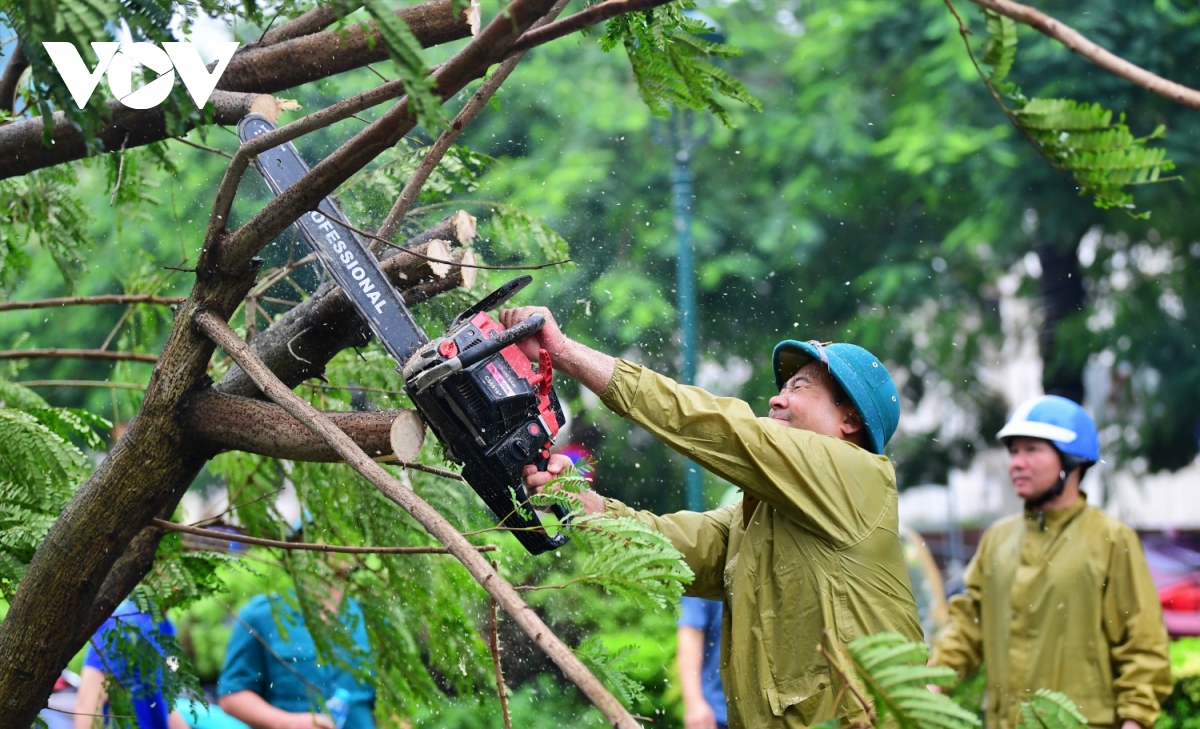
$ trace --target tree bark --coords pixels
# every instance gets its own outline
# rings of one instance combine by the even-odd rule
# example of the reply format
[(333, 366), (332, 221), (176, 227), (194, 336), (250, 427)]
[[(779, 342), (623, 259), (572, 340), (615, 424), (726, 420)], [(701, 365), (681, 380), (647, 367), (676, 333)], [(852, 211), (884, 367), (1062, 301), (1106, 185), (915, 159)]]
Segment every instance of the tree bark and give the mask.
[[(312, 462), (333, 462), (342, 460), (328, 445), (279, 407), (259, 400), (222, 394), (210, 389), (195, 394), (185, 406), (184, 424), (202, 443), (205, 450), (217, 451), (236, 450), (288, 460)], [(393, 422), (400, 411), (373, 411), (369, 412), (329, 412), (324, 415), (355, 442), (358, 447), (374, 458), (391, 454), (390, 435)]]
[[(343, 31), (326, 31), (273, 45), (247, 47), (235, 54), (210, 99), (216, 125), (234, 125), (248, 113), (255, 97), (324, 78), (387, 58), (387, 49), (376, 33), (369, 34), (356, 24)], [(84, 138), (62, 112), (54, 112), (50, 146), (43, 145), (43, 121), (41, 116), (0, 126), (0, 179), (22, 175), (41, 168), (80, 159), (88, 155)], [(163, 107), (141, 110), (130, 109), (114, 99), (108, 103), (111, 120), (96, 135), (105, 152), (136, 147), (169, 138)], [(451, 16), (451, 0), (431, 0), (396, 12), (408, 21), (417, 39), (426, 47), (460, 39), (473, 34), (468, 11)]]

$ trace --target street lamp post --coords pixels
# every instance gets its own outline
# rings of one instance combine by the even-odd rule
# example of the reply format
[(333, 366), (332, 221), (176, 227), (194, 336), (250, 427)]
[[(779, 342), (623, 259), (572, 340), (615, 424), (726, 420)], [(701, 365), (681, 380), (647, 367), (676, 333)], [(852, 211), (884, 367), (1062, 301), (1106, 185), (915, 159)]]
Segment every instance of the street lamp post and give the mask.
[[(691, 161), (694, 150), (706, 140), (708, 134), (696, 132), (695, 115), (690, 109), (676, 109), (669, 126), (674, 158), (671, 178), (672, 192), (673, 223), (677, 244), (676, 290), (680, 332), (681, 380), (684, 384), (695, 384), (698, 358), (697, 310), (695, 272), (695, 254), (691, 231), (694, 194)], [(703, 511), (705, 507), (703, 495), (703, 476), (699, 466), (688, 459), (685, 474), (685, 503), (688, 510)], [(713, 30), (698, 35), (701, 39), (713, 43), (726, 43), (726, 35), (711, 17), (692, 9), (683, 11), (689, 18), (701, 21)]]
[[(684, 384), (695, 384), (697, 364), (697, 325), (694, 247), (691, 235), (693, 188), (693, 176), (690, 165), (692, 152), (701, 139), (693, 132), (693, 113), (689, 110), (677, 110), (671, 119), (670, 128), (674, 158), (671, 178), (672, 193), (673, 223), (677, 244), (676, 290), (680, 332), (681, 362), (680, 378)], [(704, 511), (702, 472), (694, 462), (687, 460), (685, 475), (685, 501), (687, 510)]]

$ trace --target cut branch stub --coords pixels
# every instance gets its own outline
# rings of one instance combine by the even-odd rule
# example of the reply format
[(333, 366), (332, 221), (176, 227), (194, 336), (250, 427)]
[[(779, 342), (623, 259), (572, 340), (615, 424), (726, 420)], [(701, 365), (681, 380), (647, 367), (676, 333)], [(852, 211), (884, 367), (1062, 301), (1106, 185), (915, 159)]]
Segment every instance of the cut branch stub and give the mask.
[(402, 410), (397, 412), (390, 428), (390, 442), (394, 455), (402, 462), (413, 462), (419, 454), (424, 443), (426, 432), (426, 427), (424, 422), (416, 412), (411, 410)]

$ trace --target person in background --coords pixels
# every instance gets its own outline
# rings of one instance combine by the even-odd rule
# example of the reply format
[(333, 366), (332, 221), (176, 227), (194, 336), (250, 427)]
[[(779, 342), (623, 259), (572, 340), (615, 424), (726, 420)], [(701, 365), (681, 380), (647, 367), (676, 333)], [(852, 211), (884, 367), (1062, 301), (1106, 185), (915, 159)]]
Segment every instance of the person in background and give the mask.
[(1000, 520), (987, 530), (964, 575), (965, 591), (951, 599), (949, 621), (935, 640), (931, 663), (955, 669), (961, 677), (986, 664), (988, 729), (1011, 729), (1017, 725), (1021, 706), (1038, 688), (1059, 691), (1076, 703), (1091, 727), (1150, 728), (1159, 716), (1161, 702), (1171, 691), (1167, 636), (1158, 599), (1137, 533), (1090, 504), (1079, 486), (1086, 470), (1099, 460), (1098, 430), (1089, 414), (1075, 402), (1056, 396), (1043, 396), (1020, 405), (996, 437), (1009, 449), (1009, 475), (1017, 495), (1025, 502), (1025, 513)]
[(150, 615), (139, 610), (133, 602), (127, 600), (119, 605), (110, 618), (104, 622), (91, 639), (85, 655), (74, 712), (74, 729), (87, 729), (106, 725), (114, 714), (108, 702), (109, 687), (115, 682), (129, 692), (134, 719), (139, 729), (188, 729), (188, 725), (178, 712), (171, 710), (162, 693), (162, 674), (160, 669), (152, 673), (139, 669), (128, 657), (110, 649), (115, 643), (115, 633), (119, 631), (124, 636), (121, 642), (132, 647), (139, 641), (146, 641), (163, 655), (162, 636), (175, 636), (174, 626), (165, 619), (158, 622)]
[(334, 616), (353, 644), (353, 650), (334, 662), (317, 654), (316, 645), (300, 611), (295, 606), (297, 601), (294, 591), (286, 596), (277, 594), (256, 596), (240, 611), (226, 650), (225, 660), (217, 688), (219, 706), (229, 715), (257, 729), (374, 729), (375, 688), (358, 680), (344, 665), (362, 665), (371, 663), (371, 652), (362, 612), (356, 601), (343, 597), (341, 589), (331, 588), (321, 603), (326, 615)]
[(724, 693), (720, 675), (720, 655), (722, 602), (686, 596), (681, 599), (682, 611), (677, 630), (677, 665), (680, 677), (684, 708), (684, 729), (726, 729), (727, 714)]

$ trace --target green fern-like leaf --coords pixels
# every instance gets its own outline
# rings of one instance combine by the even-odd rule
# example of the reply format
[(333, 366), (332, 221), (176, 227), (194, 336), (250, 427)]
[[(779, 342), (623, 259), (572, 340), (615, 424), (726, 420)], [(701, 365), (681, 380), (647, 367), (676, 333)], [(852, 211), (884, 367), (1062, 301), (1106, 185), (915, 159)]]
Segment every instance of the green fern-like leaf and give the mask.
[(1015, 59), (1017, 44), (1017, 24), (1009, 18), (989, 10), (983, 10), (987, 21), (988, 39), (981, 62), (993, 68), (988, 78), (994, 83), (998, 83), (1007, 77)]
[(896, 633), (882, 633), (856, 639), (847, 646), (847, 652), (857, 673), (874, 699), (880, 724), (890, 715), (900, 729), (925, 729), (929, 727), (944, 729), (967, 729), (981, 725), (977, 716), (959, 706), (946, 696), (928, 691), (929, 684), (951, 686), (957, 677), (954, 671), (948, 668), (927, 666), (928, 646), (921, 642), (911, 642)]
[(686, 17), (683, 13), (684, 3), (674, 2), (662, 6), (620, 16), (607, 22), (601, 45), (606, 50), (619, 46), (624, 48), (630, 60), (641, 97), (654, 114), (668, 116), (671, 107), (711, 112), (727, 125), (733, 124), (731, 118), (721, 101), (722, 97), (739, 101), (759, 110), (761, 105), (740, 82), (707, 60), (736, 57), (741, 52), (734, 47), (706, 40), (701, 36), (712, 30), (700, 22)]
[(1031, 99), (1013, 109), (1012, 116), (1049, 161), (1074, 178), (1080, 186), (1081, 193), (1094, 195), (1096, 206), (1103, 208), (1119, 207), (1128, 208), (1133, 206), (1132, 195), (1126, 190), (1127, 186), (1164, 181), (1163, 173), (1174, 169), (1174, 163), (1167, 159), (1165, 148), (1147, 146), (1146, 141), (1163, 136), (1161, 127), (1147, 138), (1135, 138), (1125, 124), (1122, 116), (1113, 122), (1113, 112), (1097, 104), (1083, 103), (1068, 99)]
[(594, 636), (584, 640), (575, 650), (576, 655), (592, 672), (599, 680), (609, 688), (619, 701), (627, 707), (631, 707), (645, 699), (644, 689), (638, 681), (629, 674), (639, 666), (631, 661), (631, 656), (635, 650), (634, 646), (625, 646), (611, 653), (601, 640)]
[(1022, 703), (1018, 729), (1074, 729), (1087, 726), (1087, 720), (1079, 711), (1076, 705), (1063, 693), (1046, 689), (1039, 689), (1031, 700)]
[(447, 124), (443, 110), (429, 77), (429, 70), (424, 60), (421, 47), (405, 21), (397, 15), (381, 0), (366, 0), (364, 8), (376, 23), (381, 37), (391, 56), (399, 76), (403, 80), (410, 108), (422, 125), (432, 132), (437, 132)]

